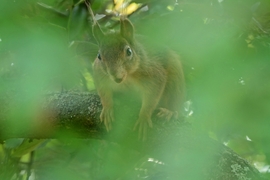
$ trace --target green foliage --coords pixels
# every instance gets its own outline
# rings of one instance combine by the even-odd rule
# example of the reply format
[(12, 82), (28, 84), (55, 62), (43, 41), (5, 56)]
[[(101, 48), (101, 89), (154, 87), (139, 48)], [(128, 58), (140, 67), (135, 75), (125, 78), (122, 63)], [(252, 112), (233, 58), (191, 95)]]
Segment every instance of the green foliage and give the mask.
[[(137, 1), (140, 5), (141, 10), (136, 11), (129, 17), (136, 27), (136, 32), (145, 36), (155, 43), (164, 44), (181, 54), (187, 83), (187, 99), (190, 105), (187, 112), (187, 119), (192, 122), (197, 130), (203, 130), (217, 140), (224, 143), (241, 155), (257, 165), (262, 170), (269, 168), (270, 158), (269, 130), (270, 124), (270, 92), (270, 35), (270, 4), (268, 0), (257, 1), (253, 0), (240, 0), (206, 1), (192, 0), (171, 2), (150, 0), (146, 1)], [(20, 128), (20, 123), (27, 123), (32, 124), (41, 116), (39, 110), (35, 108), (39, 101), (40, 95), (47, 91), (60, 91), (64, 89), (94, 89), (91, 77), (91, 64), (98, 50), (89, 28), (85, 6), (79, 5), (72, 8), (73, 4), (72, 0), (52, 0), (48, 1), (25, 0), (21, 1), (0, 1), (0, 96), (8, 96), (15, 93), (19, 97), (11, 102), (13, 109), (8, 116), (15, 128), (10, 131), (25, 131)], [(33, 168), (37, 179), (108, 179), (106, 173), (118, 177), (124, 172), (133, 174), (127, 170), (133, 166), (127, 157), (135, 158), (139, 157), (136, 151), (122, 149), (117, 145), (95, 140), (63, 142), (54, 140), (36, 149), (36, 158)], [(125, 11), (115, 9), (111, 1), (94, 1), (93, 8), (94, 12), (107, 15), (99, 20), (100, 24), (106, 29), (119, 28), (114, 14), (104, 10), (109, 9), (117, 14)], [(0, 163), (0, 177), (4, 177), (1, 173), (5, 172), (5, 178), (14, 176), (26, 167), (14, 168), (13, 164), (19, 164), (19, 159), (6, 161), (7, 157), (12, 156), (12, 148), (5, 145), (1, 145), (0, 156), (0, 161), (4, 163), (5, 167)], [(141, 170), (138, 162), (136, 174)], [(162, 165), (156, 163), (157, 169)], [(119, 162), (116, 165), (110, 162)]]

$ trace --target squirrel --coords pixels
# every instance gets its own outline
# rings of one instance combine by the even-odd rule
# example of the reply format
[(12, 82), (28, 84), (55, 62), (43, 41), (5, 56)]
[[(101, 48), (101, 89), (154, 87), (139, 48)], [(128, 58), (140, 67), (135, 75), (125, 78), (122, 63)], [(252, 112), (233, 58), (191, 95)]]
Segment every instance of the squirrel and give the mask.
[(99, 47), (99, 52), (93, 64), (93, 78), (95, 86), (100, 97), (103, 108), (100, 115), (100, 119), (105, 125), (107, 131), (111, 130), (114, 119), (113, 105), (113, 93), (125, 87), (137, 89), (140, 93), (142, 99), (142, 103), (138, 119), (135, 124), (134, 130), (139, 129), (139, 139), (146, 139), (148, 127), (153, 127), (151, 117), (157, 108), (157, 116), (164, 119), (169, 120), (173, 118), (177, 118), (184, 100), (184, 89), (185, 85), (184, 76), (181, 63), (177, 54), (164, 48), (161, 52), (153, 53), (149, 51), (142, 45), (138, 42), (134, 36), (134, 28), (132, 24), (127, 18), (124, 19), (120, 18), (120, 32), (105, 34), (101, 29), (98, 23), (94, 23), (92, 29), (93, 35), (97, 42)]

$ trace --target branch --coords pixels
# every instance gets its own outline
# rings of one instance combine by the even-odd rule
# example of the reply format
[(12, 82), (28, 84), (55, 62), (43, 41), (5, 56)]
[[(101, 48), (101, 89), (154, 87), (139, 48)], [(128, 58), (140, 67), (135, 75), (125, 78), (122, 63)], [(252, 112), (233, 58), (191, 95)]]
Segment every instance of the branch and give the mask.
[[(30, 117), (22, 119), (13, 119), (7, 115), (18, 112), (15, 111), (24, 107), (13, 108), (14, 104), (12, 103), (16, 97), (6, 98), (0, 99), (1, 105), (2, 103), (0, 114), (0, 136), (2, 140), (10, 138), (54, 138), (58, 136), (60, 131), (71, 132), (75, 137), (94, 138), (102, 138), (104, 133), (104, 129), (98, 118), (102, 106), (96, 93), (68, 92), (50, 93), (45, 95), (40, 101), (39, 106), (34, 109)], [(19, 107), (29, 102), (17, 102)], [(16, 121), (25, 121), (18, 126), (16, 126)]]
[[(190, 124), (182, 120), (174, 120), (167, 122), (153, 118), (154, 128), (149, 130), (148, 138), (146, 142), (141, 142), (137, 140), (137, 133), (132, 130), (140, 109), (140, 102), (137, 100), (123, 94), (116, 96), (114, 101), (115, 107), (115, 117), (116, 121), (113, 124), (113, 130), (107, 134), (103, 124), (98, 119), (102, 107), (98, 95), (93, 92), (88, 93), (82, 92), (64, 92), (60, 93), (52, 93), (48, 94), (41, 99), (40, 107), (38, 107), (38, 113), (33, 116), (30, 121), (19, 125), (21, 127), (14, 127), (14, 120), (6, 118), (8, 114), (12, 114), (9, 101), (5, 98), (0, 99), (1, 104), (0, 119), (0, 136), (2, 140), (10, 138), (60, 138), (63, 133), (71, 138), (93, 138), (104, 139), (126, 145), (128, 141), (129, 148), (140, 150), (144, 154), (151, 154), (151, 156), (162, 161), (170, 166), (164, 166), (163, 172), (156, 172), (166, 174), (171, 177), (180, 175), (185, 179), (199, 178), (202, 179), (228, 179), (232, 180), (245, 179), (260, 179), (260, 175), (257, 170), (231, 150), (220, 143), (209, 138), (205, 135), (194, 130)], [(145, 158), (145, 162), (149, 161)]]

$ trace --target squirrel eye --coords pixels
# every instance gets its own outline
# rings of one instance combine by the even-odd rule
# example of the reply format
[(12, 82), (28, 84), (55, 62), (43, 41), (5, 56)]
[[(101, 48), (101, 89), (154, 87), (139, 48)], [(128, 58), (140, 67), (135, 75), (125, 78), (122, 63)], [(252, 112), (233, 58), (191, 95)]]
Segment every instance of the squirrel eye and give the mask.
[(126, 54), (127, 56), (131, 56), (132, 54), (132, 50), (128, 47), (126, 50)]
[(101, 60), (101, 56), (99, 52), (98, 54), (97, 57), (100, 61)]

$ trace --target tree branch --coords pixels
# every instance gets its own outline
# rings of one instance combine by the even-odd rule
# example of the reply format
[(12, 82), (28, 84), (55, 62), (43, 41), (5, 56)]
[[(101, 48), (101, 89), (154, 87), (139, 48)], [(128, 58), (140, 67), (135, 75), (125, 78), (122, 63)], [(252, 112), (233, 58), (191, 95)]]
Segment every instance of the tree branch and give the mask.
[(54, 138), (63, 137), (63, 132), (69, 138), (93, 138), (104, 139), (122, 144), (128, 144), (125, 142), (130, 142), (128, 148), (133, 148), (160, 160), (168, 164), (169, 166), (164, 167), (162, 172), (168, 176), (178, 176), (179, 172), (184, 179), (189, 179), (201, 177), (201, 179), (233, 180), (248, 179), (260, 179), (260, 175), (256, 169), (243, 159), (224, 145), (209, 138), (205, 135), (193, 129), (190, 124), (182, 120), (174, 120), (167, 122), (153, 118), (154, 128), (149, 130), (148, 138), (146, 142), (137, 141), (137, 133), (132, 130), (140, 109), (140, 102), (122, 94), (116, 97), (114, 101), (115, 107), (115, 117), (116, 121), (113, 124), (113, 130), (107, 134), (103, 124), (98, 119), (102, 107), (98, 95), (93, 92), (86, 93), (84, 92), (63, 92), (61, 93), (49, 93), (40, 100), (40, 105), (36, 114), (29, 120), (22, 124), (18, 127), (14, 127), (14, 123), (20, 120), (9, 119), (7, 114), (12, 114), (9, 102), (10, 98), (1, 98), (0, 113), (0, 136), (2, 140), (10, 138)]

